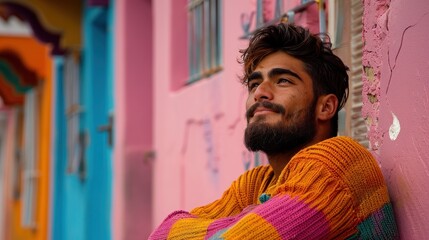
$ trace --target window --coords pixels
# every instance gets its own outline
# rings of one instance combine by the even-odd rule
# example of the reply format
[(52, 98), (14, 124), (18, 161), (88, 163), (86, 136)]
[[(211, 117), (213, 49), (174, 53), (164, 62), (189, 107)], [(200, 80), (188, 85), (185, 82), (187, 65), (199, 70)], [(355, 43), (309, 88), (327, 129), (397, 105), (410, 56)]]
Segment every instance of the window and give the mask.
[(64, 82), (65, 104), (67, 124), (67, 172), (70, 174), (78, 173), (82, 180), (84, 176), (83, 147), (84, 141), (83, 134), (80, 133), (80, 124), (79, 120), (82, 109), (79, 103), (80, 99), (80, 86), (79, 82), (80, 76), (80, 69), (77, 57), (73, 55), (69, 55), (65, 57), (64, 66)]
[(189, 57), (190, 79), (189, 77), (188, 83), (193, 82), (201, 78), (209, 76), (221, 70), (221, 38), (220, 19), (221, 21), (220, 12), (221, 0), (188, 0), (188, 17), (189, 37), (188, 41)]
[(38, 174), (37, 166), (38, 152), (38, 117), (39, 119), (38, 110), (38, 95), (37, 88), (33, 88), (27, 92), (25, 96), (24, 109), (24, 151), (23, 162), (24, 166), (23, 179), (23, 198), (22, 223), (23, 226), (29, 228), (35, 228), (36, 226), (35, 216), (36, 210), (37, 182)]

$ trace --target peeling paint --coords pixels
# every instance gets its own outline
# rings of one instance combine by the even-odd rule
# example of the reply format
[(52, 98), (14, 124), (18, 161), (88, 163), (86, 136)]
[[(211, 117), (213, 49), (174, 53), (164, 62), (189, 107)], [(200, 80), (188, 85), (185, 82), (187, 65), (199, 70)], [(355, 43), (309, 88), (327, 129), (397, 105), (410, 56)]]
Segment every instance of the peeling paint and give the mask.
[(401, 129), (400, 127), (400, 123), (396, 115), (392, 112), (391, 112), (393, 119), (393, 121), (389, 129), (389, 136), (392, 141), (396, 140), (399, 134)]
[(381, 69), (383, 65), (382, 58), (380, 57), (382, 54), (382, 48), (386, 45), (387, 41), (386, 37), (388, 33), (388, 17), (390, 4), (390, 0), (382, 0), (376, 1), (368, 0), (364, 0), (364, 7), (363, 30), (362, 34), (365, 42), (363, 49), (362, 63), (364, 67), (364, 73), (362, 76), (363, 85), (362, 94), (367, 97), (363, 99), (362, 116), (366, 120), (368, 131), (368, 137), (370, 141), (371, 149), (373, 152), (377, 152), (382, 144), (382, 137), (383, 135), (379, 128), (379, 121), (380, 91)]
[(368, 80), (368, 81), (373, 82), (374, 80), (375, 75), (374, 70), (373, 68), (369, 66), (365, 66), (364, 69), (365, 74)]
[(378, 100), (378, 99), (376, 95), (372, 94), (367, 94), (368, 98), (368, 100), (369, 100), (371, 104), (373, 104), (379, 101)]

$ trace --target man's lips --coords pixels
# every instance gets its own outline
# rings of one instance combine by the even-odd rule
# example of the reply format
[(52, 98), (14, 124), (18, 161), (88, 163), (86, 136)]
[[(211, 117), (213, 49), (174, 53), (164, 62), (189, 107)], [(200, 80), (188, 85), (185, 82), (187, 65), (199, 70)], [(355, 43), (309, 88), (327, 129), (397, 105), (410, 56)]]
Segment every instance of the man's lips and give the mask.
[(261, 107), (259, 108), (258, 108), (253, 112), (252, 117), (258, 115), (268, 114), (273, 113), (277, 113), (274, 110), (266, 108)]

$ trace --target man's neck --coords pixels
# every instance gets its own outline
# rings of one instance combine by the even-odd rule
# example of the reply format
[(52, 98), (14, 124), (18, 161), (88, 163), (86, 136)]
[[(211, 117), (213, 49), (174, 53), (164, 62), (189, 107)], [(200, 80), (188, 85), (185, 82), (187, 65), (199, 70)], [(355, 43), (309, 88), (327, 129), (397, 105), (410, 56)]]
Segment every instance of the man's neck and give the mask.
[(283, 170), (284, 168), (290, 160), (299, 150), (295, 150), (297, 151), (290, 151), (286, 153), (277, 154), (273, 155), (268, 155), (268, 160), (274, 172), (275, 179), (276, 178), (278, 178)]

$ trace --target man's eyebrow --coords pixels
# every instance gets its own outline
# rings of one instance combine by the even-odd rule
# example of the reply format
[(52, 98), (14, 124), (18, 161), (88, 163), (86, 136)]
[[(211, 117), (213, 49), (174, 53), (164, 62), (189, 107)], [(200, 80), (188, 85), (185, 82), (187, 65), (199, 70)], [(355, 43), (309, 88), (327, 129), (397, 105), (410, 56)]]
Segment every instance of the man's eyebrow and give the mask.
[(261, 72), (253, 72), (248, 76), (247, 81), (248, 82), (252, 81), (250, 80), (258, 79), (262, 79), (262, 75)]
[(290, 75), (302, 81), (302, 78), (296, 73), (288, 69), (280, 68), (274, 68), (270, 70), (268, 74), (269, 77), (272, 78), (275, 76), (285, 74)]

